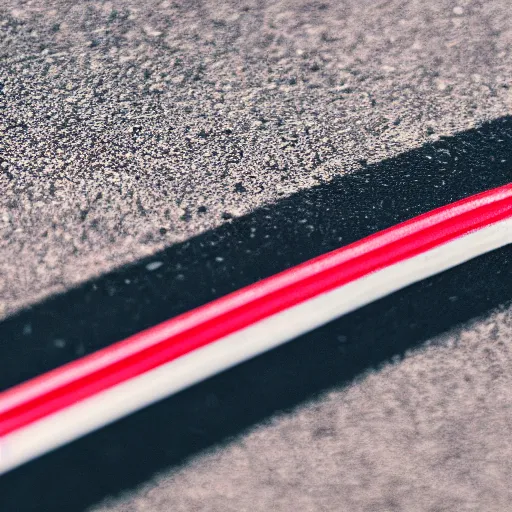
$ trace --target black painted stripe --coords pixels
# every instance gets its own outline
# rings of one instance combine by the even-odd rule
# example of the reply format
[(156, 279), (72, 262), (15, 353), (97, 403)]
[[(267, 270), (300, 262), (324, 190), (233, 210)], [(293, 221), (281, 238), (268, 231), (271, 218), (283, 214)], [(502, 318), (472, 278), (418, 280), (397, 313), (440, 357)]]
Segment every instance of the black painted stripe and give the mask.
[[(152, 257), (103, 276), (66, 293), (51, 298), (0, 323), (0, 390), (11, 386), (117, 341), (133, 333), (296, 264), (432, 209), (490, 188), (512, 181), (512, 117), (504, 117), (475, 129), (424, 146), (366, 168), (358, 172), (301, 192), (180, 244), (175, 245)], [(154, 260), (162, 261), (164, 265), (151, 273), (146, 268), (147, 263)]]
[(205, 381), (159, 403), (138, 412), (0, 477), (0, 510), (21, 512), (61, 511), (82, 511), (106, 497), (140, 484), (162, 469), (179, 464), (187, 457), (238, 434), (278, 411), (286, 410), (327, 389), (344, 385), (363, 372), (405, 352), (458, 324), (485, 314), (494, 307), (512, 301), (512, 246), (507, 246), (395, 293), (276, 349)]

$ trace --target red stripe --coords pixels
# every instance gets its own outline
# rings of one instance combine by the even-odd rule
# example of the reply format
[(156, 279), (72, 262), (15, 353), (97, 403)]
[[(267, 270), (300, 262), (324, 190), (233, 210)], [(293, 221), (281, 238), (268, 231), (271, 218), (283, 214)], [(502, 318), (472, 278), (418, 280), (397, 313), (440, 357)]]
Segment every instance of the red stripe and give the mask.
[[(310, 261), (142, 332), (102, 350), (0, 394), (0, 424), (0, 437), (82, 400), (178, 358), (279, 312), (376, 271), (415, 256), (470, 232), (512, 216), (512, 185), (507, 185), (438, 209)], [(102, 356), (116, 353), (149, 338), (153, 341), (148, 346), (116, 361), (102, 365), (65, 384), (38, 394), (11, 407), (1, 407), (8, 402), (33, 390), (56, 376), (83, 372), (85, 366)], [(169, 329), (186, 319), (195, 320), (192, 326), (169, 336)], [(286, 284), (252, 299), (254, 294), (284, 277)], [(365, 245), (373, 245), (373, 249), (343, 260), (343, 256)], [(305, 278), (300, 271), (322, 262), (321, 268)], [(458, 208), (476, 201), (475, 206), (459, 214), (454, 214)], [(433, 220), (430, 225), (417, 227), (420, 220)], [(211, 308), (219, 308), (219, 313), (211, 318)], [(377, 242), (396, 233), (382, 245)], [(328, 264), (339, 259), (343, 261), (332, 266)], [(238, 296), (241, 300), (232, 304)]]

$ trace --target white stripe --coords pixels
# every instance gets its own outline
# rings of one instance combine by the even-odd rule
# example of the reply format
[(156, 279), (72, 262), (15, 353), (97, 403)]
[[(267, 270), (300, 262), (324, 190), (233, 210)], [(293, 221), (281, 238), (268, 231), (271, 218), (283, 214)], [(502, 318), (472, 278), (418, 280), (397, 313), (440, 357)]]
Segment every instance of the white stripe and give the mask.
[(97, 394), (7, 435), (0, 439), (0, 474), (159, 400), (169, 396), (224, 370), (273, 348), (347, 313), (407, 286), (512, 242), (512, 219), (508, 219), (480, 229), (404, 261), (397, 263), (269, 317), (193, 352)]

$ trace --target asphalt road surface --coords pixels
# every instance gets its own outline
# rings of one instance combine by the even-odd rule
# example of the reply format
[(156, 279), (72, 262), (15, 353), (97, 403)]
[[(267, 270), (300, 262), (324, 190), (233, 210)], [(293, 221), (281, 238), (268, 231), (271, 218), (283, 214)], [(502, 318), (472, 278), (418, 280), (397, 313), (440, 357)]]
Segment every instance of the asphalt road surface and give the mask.
[[(442, 204), (512, 180), (512, 30), (509, 1), (446, 1), (226, 2), (3, 0), (0, 6), (0, 382), (2, 388), (109, 343), (139, 329), (292, 264)], [(505, 248), (371, 305), (285, 347), (235, 369), (1, 478), (1, 511), (43, 510), (138, 511), (348, 510), (375, 511), (507, 510), (512, 502), (512, 309), (511, 248)], [(158, 260), (163, 265), (153, 272), (147, 265)]]

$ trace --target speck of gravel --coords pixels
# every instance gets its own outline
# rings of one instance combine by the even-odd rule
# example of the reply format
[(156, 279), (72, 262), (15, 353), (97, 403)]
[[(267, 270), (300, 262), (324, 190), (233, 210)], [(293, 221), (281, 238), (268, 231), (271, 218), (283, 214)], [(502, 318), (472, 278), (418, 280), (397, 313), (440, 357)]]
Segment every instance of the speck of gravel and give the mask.
[(151, 262), (146, 265), (146, 269), (149, 271), (154, 271), (162, 267), (163, 263), (164, 262), (158, 261), (155, 261)]

